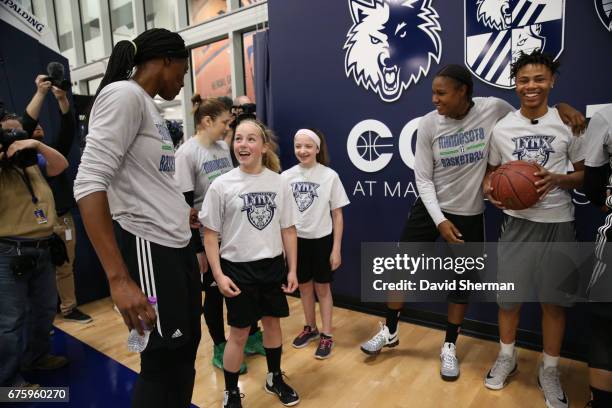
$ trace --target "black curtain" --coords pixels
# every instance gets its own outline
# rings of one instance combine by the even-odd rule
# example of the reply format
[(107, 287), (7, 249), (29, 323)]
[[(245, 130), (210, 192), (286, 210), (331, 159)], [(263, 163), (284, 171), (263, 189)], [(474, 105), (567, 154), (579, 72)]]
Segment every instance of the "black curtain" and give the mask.
[(254, 53), (255, 75), (255, 85), (257, 112), (256, 111), (257, 118), (267, 125), (270, 128), (274, 128), (272, 109), (271, 80), (270, 52), (269, 45), (269, 30), (267, 30), (257, 32), (254, 36)]

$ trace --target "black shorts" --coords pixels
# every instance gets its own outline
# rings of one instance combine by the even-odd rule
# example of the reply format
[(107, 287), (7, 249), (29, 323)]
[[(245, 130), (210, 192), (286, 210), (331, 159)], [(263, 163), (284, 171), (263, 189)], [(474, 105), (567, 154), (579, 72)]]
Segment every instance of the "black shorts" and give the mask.
[(214, 278), (212, 271), (209, 269), (208, 271), (202, 274), (201, 275), (201, 289), (206, 293), (207, 293), (211, 290), (219, 292), (218, 291), (218, 287)]
[(157, 312), (158, 316), (156, 328), (151, 334), (146, 351), (162, 348), (177, 348), (195, 339), (199, 340), (201, 334), (200, 325), (201, 302), (200, 275), (196, 256), (189, 244), (183, 248), (172, 248), (162, 246), (135, 236), (121, 228), (118, 223), (114, 222), (116, 240), (131, 277), (142, 290), (146, 296), (155, 296), (157, 300)]
[[(612, 213), (606, 216), (604, 224), (597, 229), (596, 247), (594, 252), (595, 256), (595, 262), (593, 270), (590, 275), (586, 291), (588, 299), (593, 302), (605, 302), (610, 300), (610, 293), (612, 293), (612, 251), (610, 247), (612, 240)], [(598, 308), (600, 312), (604, 312), (607, 316), (612, 318), (612, 310), (609, 308)]]
[[(432, 219), (420, 197), (415, 201), (410, 214), (405, 224), (400, 238), (400, 242), (421, 242), (426, 243), (435, 242), (440, 236), (439, 230)], [(468, 216), (458, 215), (443, 212), (444, 216), (458, 228), (462, 235), (462, 239), (466, 242), (485, 242), (483, 214), (473, 215)], [(469, 297), (469, 291), (456, 290), (449, 293), (447, 298), (450, 303), (467, 304)], [(448, 278), (468, 280), (474, 282), (478, 281), (478, 277), (476, 273), (466, 273), (460, 276), (454, 273)], [(454, 246), (453, 252), (457, 250), (458, 246)]]
[(299, 283), (306, 283), (312, 280), (318, 283), (329, 283), (333, 281), (333, 275), (330, 264), (330, 256), (333, 245), (333, 237), (331, 233), (330, 235), (316, 239), (310, 239), (298, 238), (298, 248), (297, 277)]
[(612, 371), (612, 303), (589, 303), (590, 313), (590, 318), (591, 334), (589, 342), (589, 355), (588, 364), (590, 368), (600, 369), (608, 371)]
[(285, 270), (284, 258), (280, 256), (275, 258), (242, 263), (231, 262), (221, 258), (221, 265), (223, 272), (231, 278), (241, 291), (240, 295), (225, 298), (227, 311), (227, 322), (230, 327), (245, 328), (251, 326), (263, 317), (289, 317), (289, 309), (286, 296), (281, 287), (283, 280), (255, 282), (251, 280), (247, 283), (241, 282), (236, 277), (243, 275), (252, 277), (257, 275), (269, 276), (271, 270), (281, 269)]
[[(417, 198), (413, 206), (410, 214), (405, 224), (400, 238), (400, 242), (435, 242), (440, 236), (438, 229), (428, 212), (421, 198)], [(485, 242), (483, 214), (473, 215), (469, 216), (457, 215), (443, 212), (444, 216), (456, 226), (462, 232), (464, 242)]]

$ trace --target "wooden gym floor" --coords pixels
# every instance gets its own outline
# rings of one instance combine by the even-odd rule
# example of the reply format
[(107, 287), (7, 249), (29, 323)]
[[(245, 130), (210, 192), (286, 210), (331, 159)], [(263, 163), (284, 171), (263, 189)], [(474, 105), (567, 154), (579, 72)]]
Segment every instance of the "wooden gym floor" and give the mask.
[[(291, 341), (303, 328), (303, 315), (299, 298), (288, 297), (291, 316), (281, 320), (284, 337), (282, 367), (288, 377), (287, 382), (297, 390), (302, 400), (298, 406), (304, 408), (390, 408), (401, 407), (438, 408), (489, 407), (504, 408), (544, 407), (544, 400), (537, 386), (536, 377), (541, 354), (519, 348), (519, 371), (502, 391), (490, 391), (483, 386), (483, 379), (497, 355), (498, 344), (461, 335), (458, 342), (458, 357), (461, 363), (461, 377), (454, 383), (443, 382), (439, 375), (439, 350), (445, 335), (442, 331), (400, 322), (400, 343), (398, 347), (384, 350), (376, 357), (365, 356), (358, 347), (377, 332), (379, 317), (339, 308), (334, 308), (334, 348), (330, 360), (318, 360), (314, 358), (315, 342), (300, 351), (291, 347)], [(139, 355), (126, 351), (127, 332), (120, 316), (113, 309), (110, 297), (79, 307), (94, 318), (94, 323), (84, 325), (63, 321), (60, 316), (54, 321), (57, 327), (134, 371), (139, 371)], [(224, 385), (223, 372), (211, 366), (212, 344), (205, 325), (202, 324), (202, 339), (196, 361), (197, 376), (192, 402), (199, 407), (221, 407)], [(246, 357), (248, 373), (240, 377), (240, 387), (245, 396), (243, 406), (251, 408), (282, 407), (275, 397), (263, 392), (266, 370), (265, 356)], [(585, 363), (567, 359), (561, 359), (562, 381), (572, 407), (584, 407), (588, 400), (588, 370)]]

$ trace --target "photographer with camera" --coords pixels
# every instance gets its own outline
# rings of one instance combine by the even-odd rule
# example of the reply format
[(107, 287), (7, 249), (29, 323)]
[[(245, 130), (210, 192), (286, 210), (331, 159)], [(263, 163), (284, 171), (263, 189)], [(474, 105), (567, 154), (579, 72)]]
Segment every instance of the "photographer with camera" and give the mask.
[(56, 213), (52, 193), (44, 177), (58, 175), (67, 168), (68, 162), (60, 153), (37, 140), (29, 138), (17, 116), (4, 114), (0, 121), (0, 311), (0, 386), (30, 386), (21, 375), (21, 371), (39, 368), (58, 368), (68, 363), (65, 358), (49, 354), (50, 348), (49, 332), (55, 315), (56, 305), (55, 271), (51, 262), (51, 249)]
[[(64, 320), (80, 323), (88, 323), (92, 321), (90, 316), (80, 311), (77, 307), (74, 278), (74, 266), (76, 243), (76, 230), (71, 210), (76, 204), (73, 197), (73, 185), (67, 171), (47, 180), (53, 193), (57, 215), (54, 231), (63, 241), (67, 250), (67, 261), (63, 264), (56, 267), (56, 279), (57, 289), (60, 300), (60, 310)], [(46, 95), (51, 91), (58, 103), (61, 117), (60, 130), (51, 147), (57, 149), (64, 157), (68, 158), (75, 136), (76, 126), (74, 114), (71, 108), (63, 82), (63, 68), (62, 64), (51, 62), (48, 67), (48, 71), (55, 76), (38, 75), (35, 80), (37, 89), (24, 114), (23, 121), (24, 128), (34, 129), (31, 137), (42, 142), (45, 134), (43, 129), (38, 122), (39, 115)]]

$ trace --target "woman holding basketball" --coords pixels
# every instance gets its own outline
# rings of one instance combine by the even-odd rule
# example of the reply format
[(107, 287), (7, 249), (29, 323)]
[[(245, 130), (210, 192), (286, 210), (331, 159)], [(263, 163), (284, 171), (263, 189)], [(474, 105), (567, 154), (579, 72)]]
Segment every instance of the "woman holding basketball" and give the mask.
[[(574, 208), (569, 190), (582, 186), (584, 171), (584, 159), (583, 138), (574, 137), (570, 128), (563, 123), (557, 109), (548, 106), (548, 96), (555, 82), (559, 63), (554, 61), (552, 57), (536, 50), (529, 54), (523, 54), (511, 65), (511, 73), (516, 83), (516, 92), (521, 102), (520, 110), (510, 113), (497, 123), (493, 130), (488, 172), (483, 186), (488, 197), (495, 192), (490, 186), (490, 173), (502, 164), (515, 160), (533, 161), (539, 170), (535, 174), (542, 179), (534, 183), (541, 200), (529, 208), (521, 210), (504, 209), (505, 219), (500, 239), (498, 276), (500, 280), (516, 282), (517, 289), (535, 288), (542, 307), (543, 351), (543, 361), (539, 368), (538, 383), (543, 392), (548, 407), (568, 407), (568, 401), (560, 383), (558, 365), (565, 325), (565, 312), (563, 308), (571, 305), (571, 297), (559, 287), (562, 281), (573, 273), (573, 265), (569, 262), (559, 262), (559, 253), (551, 253), (548, 247), (532, 243), (575, 241)], [(508, 377), (517, 370), (517, 355), (514, 345), (519, 320), (521, 303), (529, 295), (522, 291), (517, 300), (498, 295), (501, 351), (485, 379), (486, 387), (497, 390), (504, 387)], [(567, 164), (573, 163), (574, 172), (567, 174)], [(530, 242), (526, 245), (507, 244)], [(516, 265), (515, 259), (520, 259), (520, 265)]]
[[(509, 103), (497, 98), (473, 98), (473, 81), (470, 73), (465, 67), (458, 65), (447, 65), (435, 75), (432, 85), (432, 101), (437, 109), (421, 118), (418, 129), (414, 172), (420, 196), (414, 204), (400, 238), (401, 242), (433, 242), (439, 237), (450, 243), (481, 242), (485, 241), (483, 214), (485, 207), (480, 182), (485, 173), (491, 132), (496, 122), (514, 109)], [(440, 356), (441, 365), (440, 374), (444, 380), (456, 380), (460, 373), (458, 360), (456, 356), (456, 342), (467, 307), (468, 293), (464, 292), (450, 293), (445, 337)], [(374, 337), (361, 346), (361, 350), (368, 354), (377, 354), (385, 347), (395, 347), (398, 343), (398, 321), (403, 302), (388, 302), (386, 323)], [(570, 107), (565, 107), (567, 121), (580, 126), (582, 116)]]
[[(266, 392), (277, 395), (283, 405), (291, 406), (300, 402), (297, 393), (284, 382), (281, 370), (282, 336), (279, 318), (288, 316), (289, 311), (285, 293), (292, 293), (298, 287), (296, 273), (297, 238), (295, 226), (297, 218), (287, 182), (277, 173), (281, 168), (275, 151), (277, 146), (270, 131), (260, 122), (254, 119), (241, 120), (236, 129), (233, 147), (240, 166), (217, 178), (208, 191), (199, 217), (205, 229), (204, 241), (209, 264), (220, 291), (226, 297), (227, 315), (230, 332), (223, 360), (226, 390), (223, 407), (241, 407), (241, 397), (238, 385), (239, 370), (243, 359), (243, 351), (251, 325), (261, 319), (264, 328), (263, 339), (268, 368), (265, 386)], [(283, 251), (286, 256), (288, 275), (283, 257)], [(222, 238), (220, 246), (218, 238), (220, 233)], [(282, 283), (286, 277), (287, 284)]]

